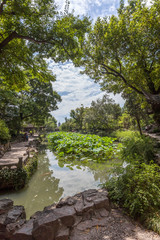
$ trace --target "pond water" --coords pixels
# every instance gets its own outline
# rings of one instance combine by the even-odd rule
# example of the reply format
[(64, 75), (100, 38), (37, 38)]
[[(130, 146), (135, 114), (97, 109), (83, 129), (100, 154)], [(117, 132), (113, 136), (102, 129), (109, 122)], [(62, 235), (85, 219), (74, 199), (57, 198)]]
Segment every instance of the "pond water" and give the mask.
[(66, 163), (61, 161), (49, 150), (45, 150), (39, 154), (38, 169), (32, 177), (27, 186), (19, 191), (15, 192), (8, 191), (0, 194), (0, 199), (5, 198), (9, 198), (13, 200), (15, 205), (23, 205), (25, 208), (27, 216), (27, 220), (34, 212), (41, 210), (45, 207), (59, 201), (62, 197), (69, 196), (73, 195), (84, 190), (94, 188), (98, 188), (100, 184), (101, 184), (107, 181), (109, 174), (109, 170), (116, 164), (116, 160), (112, 161), (108, 161), (104, 163), (89, 162), (85, 162), (85, 164), (80, 161), (74, 161), (74, 163)]

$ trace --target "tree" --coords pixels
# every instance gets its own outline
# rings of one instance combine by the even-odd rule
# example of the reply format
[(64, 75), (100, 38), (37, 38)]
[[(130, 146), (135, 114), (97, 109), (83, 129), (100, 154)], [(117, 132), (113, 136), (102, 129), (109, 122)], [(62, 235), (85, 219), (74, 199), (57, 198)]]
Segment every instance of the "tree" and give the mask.
[(138, 129), (140, 133), (141, 136), (142, 134), (141, 121), (144, 120), (144, 121), (146, 120), (147, 121), (149, 117), (145, 108), (143, 105), (143, 99), (139, 97), (137, 93), (132, 91), (131, 92), (125, 93), (123, 96), (126, 100), (124, 107), (130, 115), (131, 117), (135, 119)]
[(71, 110), (70, 115), (70, 117), (74, 119), (76, 126), (77, 130), (82, 130), (83, 119), (84, 107), (82, 104), (80, 108), (76, 108), (75, 110)]
[(28, 80), (28, 74), (32, 75), (32, 77), (37, 78), (42, 81), (54, 80), (52, 73), (48, 70), (48, 66), (45, 59), (50, 57), (56, 61), (66, 61), (67, 59), (71, 59), (80, 54), (80, 48), (84, 38), (84, 36), (90, 24), (88, 18), (79, 19), (79, 17), (75, 17), (71, 14), (68, 14), (66, 9), (64, 14), (60, 15), (56, 10), (54, 0), (33, 0), (35, 1), (29, 0), (2, 0), (0, 4), (0, 59), (1, 57), (0, 66), (0, 78), (3, 85), (7, 88), (22, 90), (25, 86)]
[(102, 99), (98, 99), (97, 101), (92, 101), (91, 106), (90, 108), (86, 108), (84, 115), (83, 125), (85, 126), (86, 130), (92, 132), (92, 133), (96, 133), (101, 132), (102, 134), (106, 134), (111, 132), (117, 128), (117, 122), (118, 118), (121, 114), (121, 109), (119, 105), (114, 102), (114, 100), (109, 98), (108, 95), (104, 95)]
[(62, 131), (71, 131), (69, 132), (74, 131), (77, 129), (77, 126), (74, 119), (70, 118), (70, 119), (65, 118), (65, 122), (61, 124), (60, 129)]
[(9, 130), (4, 121), (0, 119), (0, 143), (6, 143), (10, 138), (11, 137), (9, 133)]
[(7, 124), (13, 133), (19, 131), (23, 122), (28, 122), (33, 123), (37, 125), (42, 125), (45, 123), (45, 119), (51, 116), (50, 112), (57, 109), (57, 102), (61, 100), (60, 96), (53, 90), (51, 82), (41, 82), (37, 79), (31, 78), (28, 82), (28, 89), (18, 92), (12, 90), (8, 90), (8, 91), (0, 89), (0, 110), (1, 110), (0, 114), (0, 118), (4, 119)]
[(45, 127), (46, 131), (50, 132), (54, 131), (57, 126), (57, 121), (53, 116), (51, 117), (47, 117), (49, 118), (45, 119)]
[(80, 62), (76, 61), (75, 64), (84, 66), (85, 68), (84, 72), (101, 84), (103, 91), (118, 93), (132, 90), (143, 97), (151, 106), (156, 121), (160, 123), (160, 46), (160, 13), (159, 0), (153, 0), (151, 5), (147, 6), (144, 0), (129, 0), (128, 5), (124, 7), (123, 0), (118, 11), (118, 16), (107, 17), (103, 18), (98, 18), (88, 36), (84, 45), (84, 55)]

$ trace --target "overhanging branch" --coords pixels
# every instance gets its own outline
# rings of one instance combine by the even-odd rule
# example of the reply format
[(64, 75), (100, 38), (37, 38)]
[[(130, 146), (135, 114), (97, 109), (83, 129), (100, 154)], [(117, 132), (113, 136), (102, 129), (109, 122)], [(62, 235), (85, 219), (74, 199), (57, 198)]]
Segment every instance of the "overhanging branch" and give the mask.
[(116, 77), (120, 77), (127, 86), (134, 90), (138, 93), (142, 95), (144, 95), (142, 91), (138, 90), (137, 88), (133, 86), (129, 83), (127, 81), (123, 75), (119, 72), (112, 68), (104, 64), (101, 65), (106, 69), (107, 69), (106, 74), (110, 74)]

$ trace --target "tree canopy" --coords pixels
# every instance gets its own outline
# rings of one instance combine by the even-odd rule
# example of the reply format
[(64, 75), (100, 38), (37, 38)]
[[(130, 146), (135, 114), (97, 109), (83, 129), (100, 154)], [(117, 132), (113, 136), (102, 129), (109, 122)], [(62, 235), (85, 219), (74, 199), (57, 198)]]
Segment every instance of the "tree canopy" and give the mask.
[(90, 24), (87, 18), (79, 19), (79, 17), (75, 17), (71, 14), (67, 14), (66, 11), (62, 16), (57, 12), (55, 4), (53, 0), (46, 0), (42, 1), (38, 0), (28, 0), (24, 1), (10, 0), (3, 0), (0, 4), (0, 58), (1, 56), (0, 65), (0, 77), (1, 81), (6, 87), (18, 90), (24, 88), (28, 79), (28, 74), (29, 74), (43, 81), (54, 80), (53, 74), (48, 70), (45, 58), (51, 57), (54, 61), (64, 61), (68, 59), (71, 59), (76, 56), (77, 52), (80, 52), (80, 45)]
[(39, 82), (39, 80), (31, 78), (28, 84), (29, 88), (28, 89), (17, 92), (14, 90), (6, 90), (0, 89), (0, 119), (2, 119), (6, 122), (10, 129), (11, 133), (15, 134), (15, 132), (19, 131), (21, 127), (23, 122), (28, 122), (32, 123), (36, 125), (43, 125), (48, 117), (52, 117), (51, 116), (50, 112), (57, 109), (57, 102), (61, 101), (61, 99), (57, 92), (53, 91), (52, 84), (51, 82)]
[(82, 105), (74, 110), (71, 110), (70, 115), (71, 118), (69, 119), (66, 118), (64, 123), (61, 125), (61, 129), (65, 131), (70, 131), (74, 130), (78, 131), (94, 133), (95, 134), (106, 135), (110, 133), (118, 128), (118, 117), (121, 116), (121, 109), (119, 105), (115, 103), (113, 99), (110, 99), (108, 95), (104, 95), (102, 99), (97, 99), (96, 101), (92, 101), (90, 107), (85, 107)]
[(87, 36), (86, 40), (86, 44), (84, 44), (84, 55), (80, 62), (75, 61), (75, 64), (84, 66), (85, 68), (84, 72), (101, 84), (103, 91), (118, 93), (133, 90), (145, 98), (151, 106), (156, 118), (159, 119), (160, 107), (160, 30), (160, 9), (159, 0), (153, 0), (151, 5), (149, 6), (142, 0), (129, 0), (128, 4), (126, 7), (122, 0), (117, 16), (114, 16), (102, 18), (98, 18), (92, 29)]

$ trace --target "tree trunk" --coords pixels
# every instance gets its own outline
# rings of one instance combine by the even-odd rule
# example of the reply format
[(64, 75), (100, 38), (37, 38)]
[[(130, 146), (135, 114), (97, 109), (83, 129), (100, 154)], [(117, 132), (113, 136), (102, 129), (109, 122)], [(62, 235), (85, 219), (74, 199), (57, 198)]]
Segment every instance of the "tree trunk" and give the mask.
[(138, 126), (139, 132), (142, 137), (142, 134), (143, 136), (142, 131), (140, 123), (140, 120), (138, 116), (134, 117), (136, 118), (136, 121)]
[(160, 94), (154, 94), (156, 95), (148, 93), (144, 92), (143, 92), (145, 97), (146, 97), (148, 103), (151, 105), (152, 111), (154, 115), (154, 118), (155, 122), (159, 125), (157, 126), (160, 126)]

